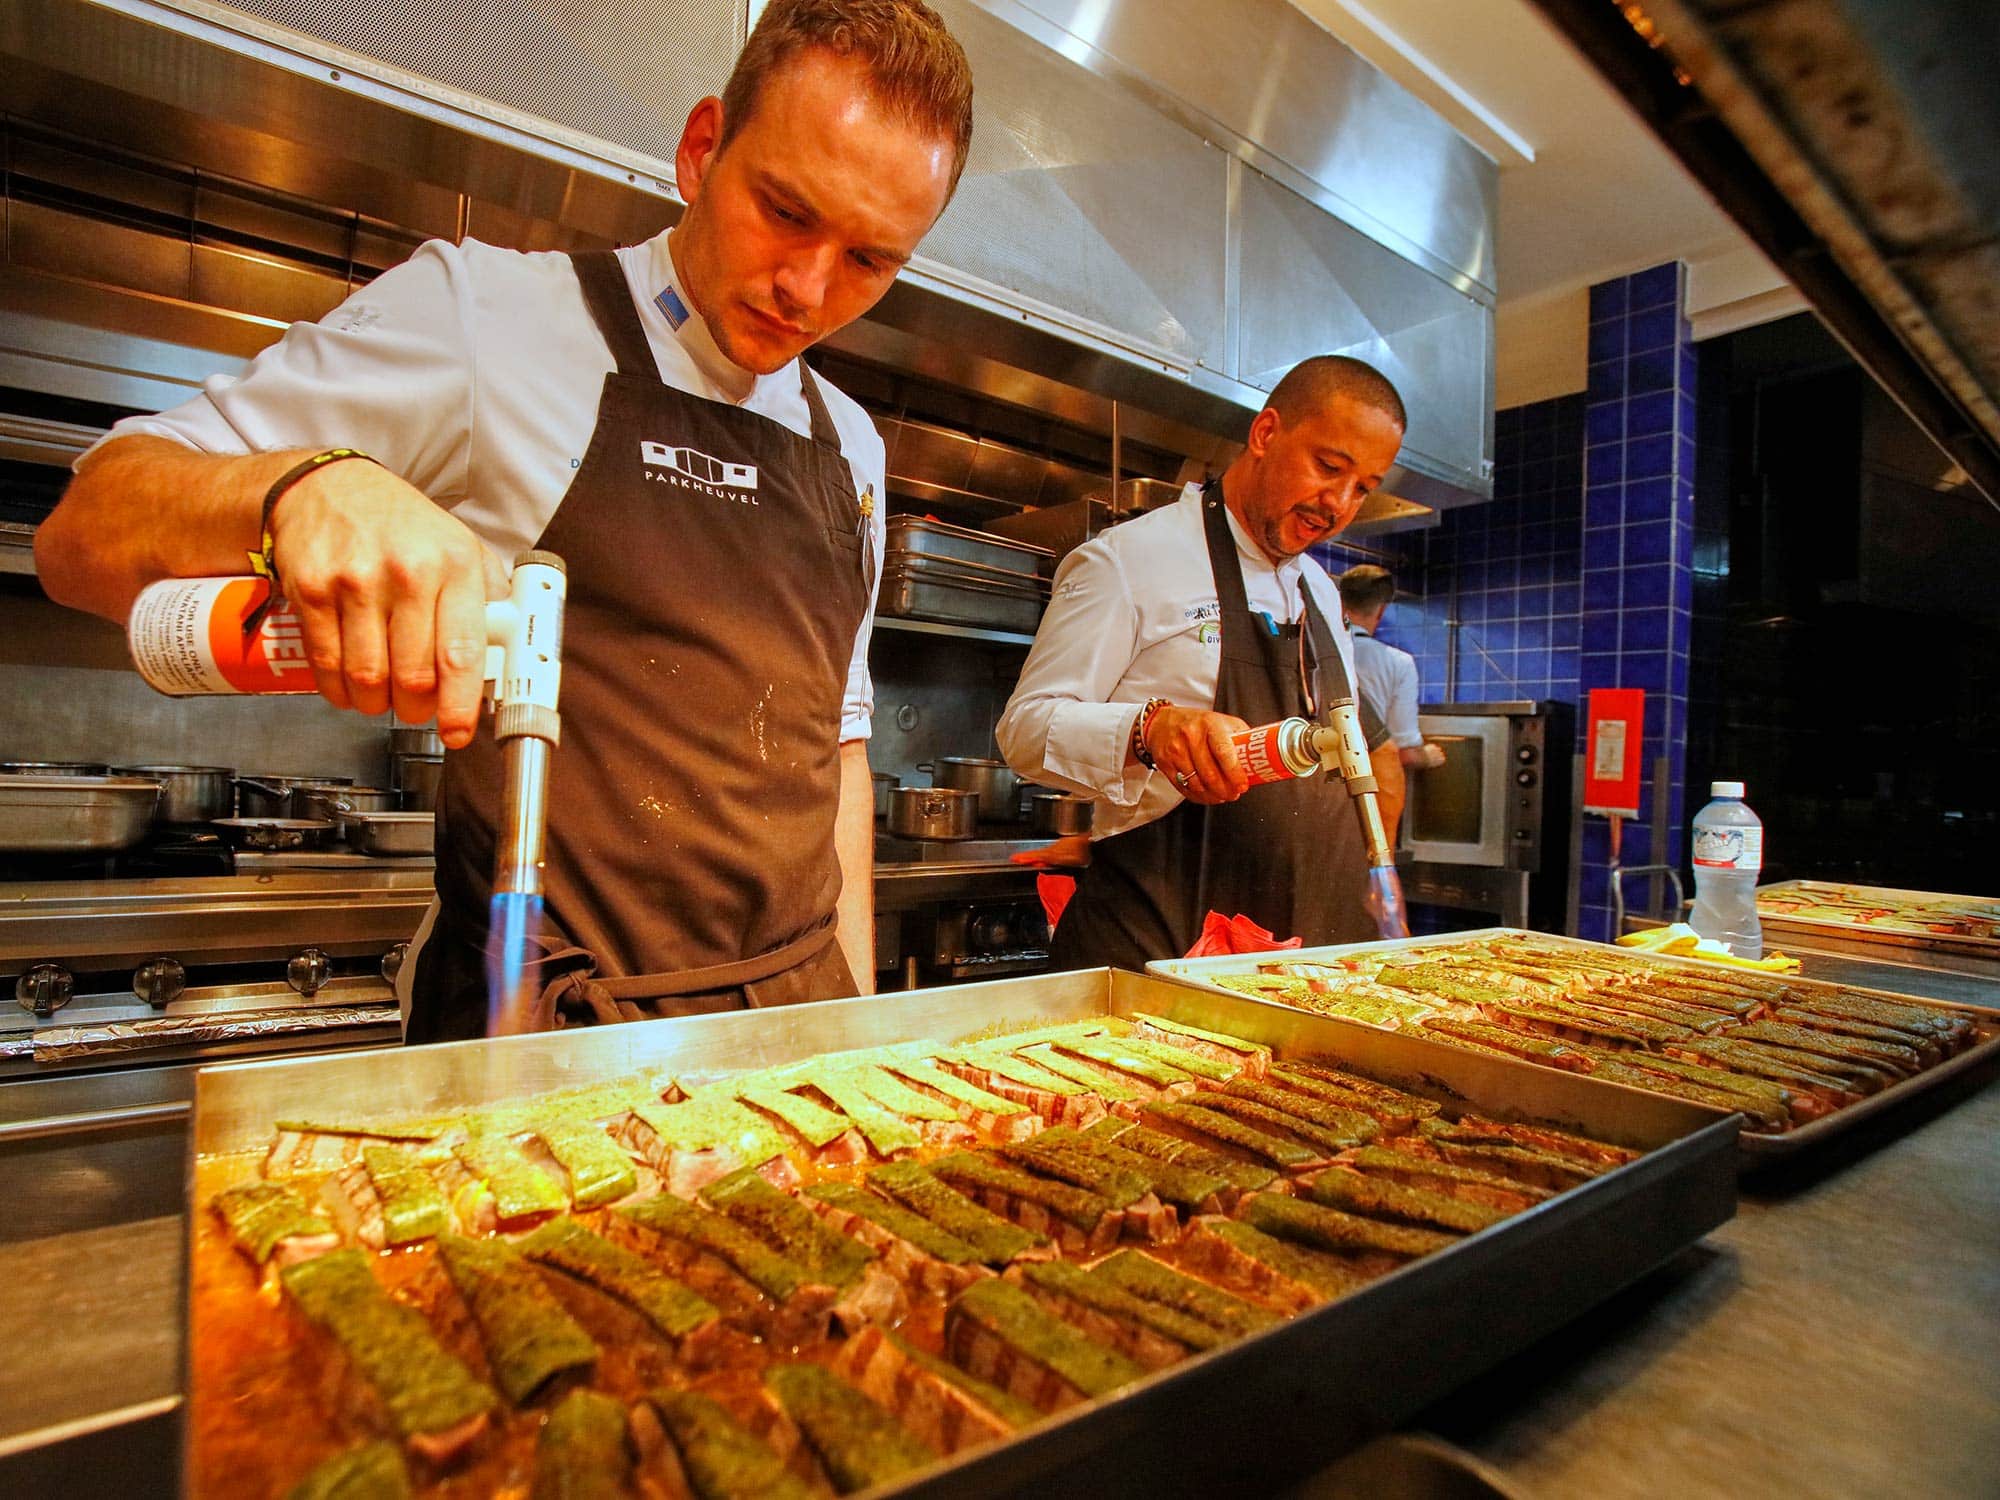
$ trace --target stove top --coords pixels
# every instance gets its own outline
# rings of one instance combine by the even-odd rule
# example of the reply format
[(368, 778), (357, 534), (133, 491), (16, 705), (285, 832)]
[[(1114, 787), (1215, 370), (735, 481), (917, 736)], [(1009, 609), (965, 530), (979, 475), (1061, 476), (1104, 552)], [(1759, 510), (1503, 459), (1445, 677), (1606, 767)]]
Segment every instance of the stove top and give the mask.
[(1024, 823), (980, 822), (973, 838), (962, 840), (923, 840), (898, 837), (878, 827), (875, 834), (874, 857), (876, 865), (917, 863), (934, 864), (1008, 864), (1014, 854), (1044, 848), (1053, 841), (1048, 836), (1031, 834)]

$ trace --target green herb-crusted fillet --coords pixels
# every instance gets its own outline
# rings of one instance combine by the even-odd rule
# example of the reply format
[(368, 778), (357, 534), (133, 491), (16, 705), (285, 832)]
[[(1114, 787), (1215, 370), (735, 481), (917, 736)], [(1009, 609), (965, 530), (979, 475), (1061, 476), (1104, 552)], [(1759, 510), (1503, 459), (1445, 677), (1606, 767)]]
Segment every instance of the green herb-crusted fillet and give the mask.
[(1095, 1276), (1135, 1296), (1157, 1303), (1226, 1333), (1240, 1337), (1281, 1321), (1277, 1315), (1194, 1277), (1189, 1276), (1136, 1249), (1120, 1250), (1091, 1268)]
[(725, 1149), (742, 1165), (757, 1166), (783, 1153), (788, 1143), (776, 1127), (760, 1115), (739, 1103), (726, 1085), (717, 1085), (693, 1091), (685, 1101), (674, 1104), (642, 1102), (634, 1105), (632, 1114), (655, 1132), (669, 1149), (690, 1152)]
[(1360, 1286), (1365, 1278), (1352, 1264), (1334, 1256), (1268, 1234), (1248, 1224), (1233, 1219), (1203, 1220), (1200, 1228), (1220, 1239), (1238, 1253), (1261, 1264), (1282, 1277), (1302, 1285), (1323, 1298), (1336, 1298)]
[(918, 1348), (896, 1333), (885, 1329), (884, 1336), (902, 1355), (920, 1368), (971, 1396), (1009, 1426), (1017, 1429), (1029, 1426), (1040, 1420), (1044, 1414), (1032, 1404), (997, 1386), (973, 1376), (947, 1361)]
[(1304, 1184), (1305, 1190), (1315, 1203), (1367, 1216), (1382, 1217), (1464, 1233), (1475, 1233), (1509, 1216), (1509, 1210), (1477, 1203), (1336, 1167), (1321, 1173)]
[(538, 1124), (535, 1133), (568, 1175), (575, 1205), (580, 1208), (596, 1207), (632, 1193), (639, 1185), (633, 1161), (602, 1127), (590, 1121), (574, 1120)]
[(773, 1300), (782, 1303), (813, 1279), (805, 1267), (774, 1251), (754, 1234), (726, 1217), (664, 1193), (613, 1210), (641, 1227), (683, 1241), (723, 1260)]
[(1083, 1133), (1087, 1137), (1108, 1142), (1117, 1148), (1181, 1168), (1189, 1169), (1223, 1179), (1229, 1185), (1242, 1191), (1258, 1191), (1270, 1185), (1279, 1175), (1272, 1168), (1244, 1161), (1144, 1125), (1109, 1117), (1090, 1126)]
[(1247, 1058), (1268, 1055), (1270, 1049), (1264, 1045), (1166, 1018), (1152, 1013), (1134, 1012), (1131, 1019), (1162, 1031), (1178, 1034), (1240, 1054)]
[(363, 1149), (363, 1164), (381, 1205), (385, 1246), (394, 1247), (434, 1237), (448, 1227), (451, 1218), (444, 1194), (417, 1152), (395, 1145), (372, 1145)]
[(1026, 1286), (1077, 1302), (1083, 1306), (1126, 1323), (1153, 1330), (1193, 1350), (1207, 1350), (1228, 1341), (1230, 1336), (1213, 1326), (1163, 1304), (1151, 1301), (1071, 1262), (1057, 1260), (1029, 1264), (1019, 1273)]
[(1085, 1086), (1011, 1052), (990, 1045), (981, 1047), (962, 1047), (945, 1054), (948, 1058), (983, 1070), (995, 1076), (1023, 1086), (1059, 1096), (1077, 1096), (1088, 1091)]
[(900, 1204), (851, 1184), (830, 1180), (803, 1189), (807, 1196), (842, 1211), (853, 1213), (940, 1261), (953, 1265), (977, 1265), (985, 1260), (978, 1248)]
[(455, 1147), (460, 1163), (491, 1192), (497, 1212), (504, 1221), (563, 1211), (570, 1205), (561, 1185), (532, 1161), (515, 1141), (503, 1135), (481, 1133), (470, 1136)]
[(383, 1401), (398, 1434), (406, 1438), (448, 1431), (497, 1405), (497, 1396), (439, 1343), (423, 1316), (393, 1298), (374, 1280), (366, 1253), (349, 1247), (286, 1268), (281, 1274), (283, 1286), (304, 1315), (336, 1341), (363, 1379)]
[(713, 1305), (644, 1258), (596, 1234), (566, 1216), (545, 1223), (519, 1243), (518, 1250), (532, 1260), (574, 1276), (635, 1309), (666, 1336), (678, 1340), (716, 1321), (721, 1315)]
[[(1163, 1200), (1193, 1212), (1207, 1206), (1213, 1197), (1231, 1187), (1225, 1177), (1165, 1161), (1157, 1160), (1127, 1149), (1113, 1138), (1065, 1127), (1052, 1127), (1038, 1134), (1032, 1143), (1064, 1152), (1066, 1158), (1081, 1155), (1109, 1170), (1115, 1170), (1136, 1177)], [(1079, 1185), (1092, 1186), (1087, 1180)]]
[(280, 1243), (293, 1237), (330, 1237), (336, 1232), (327, 1220), (310, 1210), (292, 1190), (276, 1183), (255, 1182), (222, 1191), (211, 1201), (237, 1244), (258, 1265), (266, 1264)]
[(887, 1110), (909, 1119), (943, 1122), (957, 1121), (957, 1112), (942, 1102), (911, 1087), (881, 1064), (854, 1064), (849, 1071), (853, 1081), (869, 1099)]
[(923, 1138), (915, 1125), (875, 1103), (861, 1087), (851, 1071), (838, 1067), (818, 1067), (811, 1074), (813, 1084), (852, 1119), (877, 1154), (886, 1157), (898, 1151), (915, 1149)]
[(787, 1193), (780, 1191), (753, 1169), (743, 1168), (702, 1189), (702, 1198), (712, 1207), (757, 1235), (779, 1253), (830, 1286), (849, 1287), (876, 1256), (871, 1248), (830, 1228), (818, 1215)]
[(753, 1080), (740, 1084), (738, 1092), (739, 1100), (775, 1116), (796, 1131), (814, 1148), (824, 1147), (852, 1128), (853, 1122), (844, 1115), (777, 1084)]
[(790, 1472), (769, 1446), (737, 1422), (711, 1398), (689, 1390), (659, 1390), (647, 1398), (674, 1443), (686, 1477), (699, 1500), (809, 1500), (813, 1492)]
[(1148, 1080), (1162, 1087), (1186, 1082), (1195, 1076), (1221, 1082), (1240, 1072), (1240, 1065), (1221, 1062), (1190, 1051), (1141, 1037), (1129, 1036), (1116, 1039), (1096, 1039), (1070, 1044), (1071, 1048), (1080, 1054)]
[(472, 1311), (497, 1382), (511, 1401), (520, 1405), (556, 1375), (590, 1369), (597, 1359), (598, 1348), (515, 1251), (499, 1241), (440, 1235), (438, 1245), (445, 1270)]
[(1457, 1242), (1457, 1234), (1378, 1222), (1285, 1195), (1266, 1193), (1247, 1198), (1243, 1219), (1252, 1226), (1280, 1237), (1328, 1251), (1373, 1251), (1414, 1257), (1445, 1248)]
[(868, 1175), (868, 1185), (940, 1227), (943, 1231), (974, 1247), (982, 1259), (992, 1264), (1003, 1264), (1051, 1244), (1045, 1235), (1024, 1228), (990, 1212), (935, 1177), (928, 1169), (912, 1161), (885, 1164)]
[(941, 1067), (932, 1058), (896, 1056), (888, 1063), (898, 1074), (975, 1110), (1001, 1117), (1020, 1115), (1027, 1112), (1024, 1105), (992, 1093)]
[(359, 1444), (320, 1463), (287, 1493), (286, 1500), (405, 1500), (410, 1494), (409, 1478), (400, 1448), (390, 1442), (377, 1440)]
[[(1341, 1125), (1324, 1125), (1299, 1113), (1271, 1106), (1234, 1092), (1241, 1084), (1232, 1084), (1227, 1091), (1209, 1093), (1201, 1100), (1205, 1107), (1241, 1120), (1259, 1129), (1290, 1134), (1321, 1148), (1325, 1152), (1337, 1152), (1363, 1143), (1380, 1133), (1376, 1119), (1351, 1111), (1339, 1111), (1347, 1118)], [(1301, 1101), (1309, 1106), (1313, 1101)]]
[(1184, 1101), (1158, 1101), (1146, 1107), (1147, 1115), (1197, 1132), (1250, 1153), (1283, 1168), (1303, 1167), (1325, 1159), (1326, 1153), (1280, 1137), (1224, 1112)]
[(564, 1396), (551, 1412), (538, 1437), (531, 1500), (623, 1500), (634, 1463), (627, 1439), (627, 1414), (621, 1401), (593, 1390), (576, 1389)]
[(1002, 1158), (1018, 1166), (1066, 1182), (1107, 1199), (1116, 1207), (1126, 1207), (1152, 1190), (1152, 1175), (1112, 1163), (1107, 1157), (1078, 1144), (1084, 1139), (1076, 1131), (1044, 1131), (1024, 1141), (1002, 1145), (994, 1149)]
[(1133, 1102), (1145, 1097), (1145, 1092), (1125, 1077), (1059, 1050), (1052, 1042), (1021, 1050), (1016, 1055), (1076, 1085), (1078, 1090), (1096, 1095), (1109, 1102)]
[(952, 1324), (966, 1322), (993, 1336), (1020, 1355), (1048, 1369), (1085, 1396), (1101, 1396), (1142, 1377), (1146, 1371), (1134, 1361), (1087, 1338), (1043, 1309), (1028, 1292), (1009, 1282), (994, 1278), (974, 1283), (959, 1294), (947, 1310), (947, 1345), (957, 1347)]
[(938, 1454), (908, 1434), (890, 1414), (819, 1364), (780, 1363), (765, 1371), (764, 1379), (791, 1418), (804, 1433), (842, 1495), (884, 1483), (936, 1461)]
[(1379, 1135), (1382, 1127), (1375, 1116), (1358, 1108), (1340, 1104), (1287, 1088), (1246, 1078), (1239, 1078), (1229, 1082), (1224, 1091), (1226, 1096), (1242, 1098), (1287, 1115), (1302, 1118), (1342, 1139), (1358, 1144)]
[(1367, 1110), (1371, 1107), (1417, 1118), (1435, 1116), (1441, 1107), (1437, 1102), (1412, 1094), (1402, 1094), (1398, 1097), (1384, 1097), (1384, 1093), (1395, 1094), (1378, 1085), (1365, 1088), (1354, 1086), (1362, 1081), (1338, 1081), (1281, 1062), (1273, 1064), (1267, 1075), (1271, 1082), (1294, 1092), (1301, 1093), (1352, 1109)]
[(970, 1152), (953, 1152), (932, 1161), (929, 1168), (939, 1179), (963, 1192), (995, 1191), (1042, 1206), (1082, 1231), (1094, 1230), (1115, 1207), (1111, 1200), (1090, 1191), (1028, 1173)]

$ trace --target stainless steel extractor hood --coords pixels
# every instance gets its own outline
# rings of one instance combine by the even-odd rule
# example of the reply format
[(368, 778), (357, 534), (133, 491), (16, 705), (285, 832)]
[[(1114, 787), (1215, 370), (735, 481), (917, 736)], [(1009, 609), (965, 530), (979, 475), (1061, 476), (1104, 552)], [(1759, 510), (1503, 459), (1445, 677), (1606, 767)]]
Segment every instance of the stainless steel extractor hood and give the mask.
[[(1108, 433), (1115, 402), (1128, 439), (1210, 463), (1225, 457), (1275, 378), (1307, 353), (1347, 351), (1381, 364), (1403, 388), (1414, 418), (1394, 489), (1411, 521), (1490, 495), (1494, 166), (1438, 118), (1280, 0), (1238, 0), (1224, 29), (1199, 0), (934, 0), (971, 54), (980, 92), (975, 151), (959, 196), (889, 298), (832, 344), (840, 353)], [(21, 180), (43, 184), (65, 138), (180, 174), (174, 194), (143, 170), (125, 180), (102, 160), (80, 175), (105, 179), (68, 199), (10, 200), (8, 260), (0, 274), (0, 383), (149, 407), (180, 399), (207, 373), (268, 344), (288, 318), (315, 315), (417, 238), (464, 235), (527, 248), (573, 248), (643, 238), (675, 216), (671, 154), (687, 106), (723, 78), (748, 22), (745, 0), (624, 0), (619, 5), (550, 7), (533, 0), (436, 0), (421, 7), (327, 5), (318, 0), (14, 0), (0, 11), (7, 112), (37, 159)]]

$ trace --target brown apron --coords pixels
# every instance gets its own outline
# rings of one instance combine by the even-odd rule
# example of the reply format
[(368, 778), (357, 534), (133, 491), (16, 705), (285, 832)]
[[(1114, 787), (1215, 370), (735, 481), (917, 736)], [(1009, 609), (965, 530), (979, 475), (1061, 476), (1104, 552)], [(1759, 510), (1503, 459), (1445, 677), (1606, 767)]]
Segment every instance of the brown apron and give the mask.
[[(1279, 937), (1300, 936), (1309, 945), (1373, 939), (1377, 931), (1366, 911), (1367, 861), (1357, 819), (1339, 775), (1324, 771), (1311, 777), (1255, 787), (1234, 802), (1210, 807), (1187, 802), (1148, 824), (1099, 840), (1052, 938), (1052, 963), (1059, 970), (1108, 965), (1140, 970), (1148, 960), (1181, 956), (1195, 943), (1208, 910), (1249, 916)], [(1313, 695), (1319, 704), (1346, 694), (1346, 673), (1332, 629), (1308, 590), (1300, 620), (1271, 632), (1248, 607), (1237, 548), (1218, 484), (1211, 484), (1201, 500), (1204, 530), (1220, 611), (1220, 660), (1214, 709), (1259, 725), (1307, 713), (1300, 636), (1305, 631), (1319, 682)]]
[[(852, 995), (856, 988), (834, 937), (839, 730), (848, 664), (869, 600), (873, 553), (853, 479), (814, 376), (800, 365), (811, 436), (734, 405), (704, 399), (663, 383), (617, 258), (606, 252), (573, 257), (586, 302), (617, 363), (604, 382), (590, 447), (537, 547), (564, 557), (568, 579), (561, 697), (564, 737), (550, 764), (544, 923), (529, 977), (539, 988), (542, 1026), (678, 1015)], [(486, 1020), (485, 944), (504, 763), (485, 725), (473, 744), (448, 756), (437, 809), (437, 920), (418, 957), (407, 1036), (413, 1042), (482, 1036)]]

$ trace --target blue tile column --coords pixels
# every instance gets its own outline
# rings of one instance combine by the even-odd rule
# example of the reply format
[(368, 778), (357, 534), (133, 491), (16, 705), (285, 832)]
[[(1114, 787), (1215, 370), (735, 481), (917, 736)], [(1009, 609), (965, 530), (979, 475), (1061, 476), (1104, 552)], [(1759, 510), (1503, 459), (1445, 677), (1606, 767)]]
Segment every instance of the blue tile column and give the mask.
[[(1686, 269), (1674, 261), (1590, 289), (1589, 358), (1585, 414), (1581, 688), (1640, 687), (1646, 694), (1640, 817), (1625, 824), (1620, 858), (1626, 866), (1651, 862), (1654, 820), (1666, 819), (1668, 859), (1679, 864), (1685, 840), (1685, 783), (1694, 498), (1696, 357), (1685, 309)], [(1601, 939), (1611, 937), (1607, 820), (1589, 816), (1584, 830), (1578, 935)], [(1668, 762), (1670, 794), (1665, 808), (1654, 805), (1653, 771), (1661, 756)], [(1636, 878), (1625, 882), (1628, 903), (1644, 904), (1647, 882)]]

